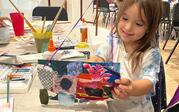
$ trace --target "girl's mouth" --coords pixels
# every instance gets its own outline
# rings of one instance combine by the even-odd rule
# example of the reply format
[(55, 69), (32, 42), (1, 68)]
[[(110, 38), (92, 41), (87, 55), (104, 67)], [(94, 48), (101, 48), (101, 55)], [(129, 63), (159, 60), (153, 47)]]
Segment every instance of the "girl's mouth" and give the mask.
[(127, 32), (122, 29), (121, 30), (123, 34), (123, 36), (128, 37), (134, 35), (132, 34)]

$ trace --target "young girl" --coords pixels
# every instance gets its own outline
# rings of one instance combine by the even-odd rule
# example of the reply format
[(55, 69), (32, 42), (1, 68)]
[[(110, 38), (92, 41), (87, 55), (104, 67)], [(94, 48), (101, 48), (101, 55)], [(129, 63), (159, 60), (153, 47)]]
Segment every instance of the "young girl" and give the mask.
[(89, 61), (101, 62), (102, 61), (109, 62), (113, 61), (114, 62), (119, 62), (121, 65), (119, 71), (120, 71), (121, 79), (115, 80), (116, 85), (113, 92), (115, 99), (107, 102), (109, 108), (111, 112), (155, 112), (150, 98), (152, 94), (155, 94), (155, 85), (158, 80), (158, 75), (160, 68), (160, 60), (161, 56), (159, 50), (156, 40), (155, 35), (159, 25), (162, 12), (162, 0), (124, 0), (119, 12), (118, 15), (116, 27), (119, 38), (109, 38), (107, 42), (102, 45), (97, 51), (96, 55), (92, 57)]

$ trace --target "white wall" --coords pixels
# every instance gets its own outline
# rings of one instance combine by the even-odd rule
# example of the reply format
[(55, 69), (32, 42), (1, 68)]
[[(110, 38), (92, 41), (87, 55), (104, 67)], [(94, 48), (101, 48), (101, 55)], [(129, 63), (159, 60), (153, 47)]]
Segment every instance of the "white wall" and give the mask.
[[(17, 7), (19, 10), (25, 14), (26, 18), (31, 19), (32, 12), (33, 8), (37, 6), (40, 2), (42, 0), (11, 0)], [(15, 12), (16, 11), (14, 7), (10, 4), (9, 0), (0, 0), (0, 7), (1, 15), (5, 16), (9, 16), (10, 11), (11, 12)]]
[[(68, 7), (67, 5), (69, 13), (71, 14), (70, 17), (71, 20), (75, 20), (79, 19), (80, 15), (80, 0), (69, 0)], [(85, 15), (84, 16), (85, 19), (88, 20), (92, 21), (93, 19), (92, 13), (93, 15), (92, 10), (92, 5), (87, 11)], [(89, 5), (92, 0), (83, 0), (83, 13)]]
[[(39, 5), (40, 6), (47, 6), (48, 4), (48, 0), (12, 0), (13, 2), (19, 9), (20, 10), (25, 13), (26, 18), (31, 19), (32, 12), (33, 8)], [(80, 0), (67, 0), (67, 6), (68, 16), (70, 21), (77, 20), (80, 16)], [(9, 16), (9, 13), (15, 11), (14, 7), (10, 4), (9, 0), (0, 0), (0, 9), (1, 15), (8, 16)], [(93, 21), (92, 10), (92, 5), (89, 10), (87, 12), (84, 17), (88, 20)], [(62, 4), (63, 0), (51, 0), (51, 6), (60, 6)], [(87, 8), (89, 4), (92, 0), (83, 0), (83, 10), (84, 12), (86, 8)]]

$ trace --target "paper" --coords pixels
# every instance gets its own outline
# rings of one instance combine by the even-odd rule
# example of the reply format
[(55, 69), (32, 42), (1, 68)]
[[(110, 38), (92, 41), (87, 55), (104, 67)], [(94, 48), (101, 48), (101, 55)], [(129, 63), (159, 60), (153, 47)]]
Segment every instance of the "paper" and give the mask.
[(21, 55), (17, 56), (17, 60), (20, 62), (25, 63), (35, 63), (39, 60), (37, 59), (44, 59), (43, 54), (44, 53), (39, 53), (35, 54), (23, 55)]
[(0, 56), (1, 56), (7, 53), (9, 51), (2, 49), (0, 51)]
[(63, 59), (76, 58), (74, 57), (79, 58), (85, 58), (85, 55), (84, 54), (74, 50), (67, 50), (63, 51), (61, 59), (63, 60)]

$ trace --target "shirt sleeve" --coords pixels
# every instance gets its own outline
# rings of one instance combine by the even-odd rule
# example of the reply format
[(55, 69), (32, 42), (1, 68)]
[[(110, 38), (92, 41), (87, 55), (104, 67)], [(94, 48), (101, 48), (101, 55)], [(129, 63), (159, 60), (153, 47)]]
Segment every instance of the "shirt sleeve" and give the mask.
[(158, 48), (153, 48), (149, 50), (144, 56), (142, 64), (143, 68), (142, 71), (143, 69), (143, 79), (147, 79), (151, 81), (153, 84), (153, 91), (151, 92), (155, 93), (155, 86), (158, 80), (158, 75), (160, 71), (160, 65), (161, 57), (160, 52)]
[(112, 49), (111, 50), (112, 41), (110, 37), (107, 39), (106, 40), (103, 44), (102, 42), (99, 48), (98, 48), (95, 54), (95, 55), (100, 57), (104, 59), (106, 63), (107, 62), (110, 61), (111, 57)]

